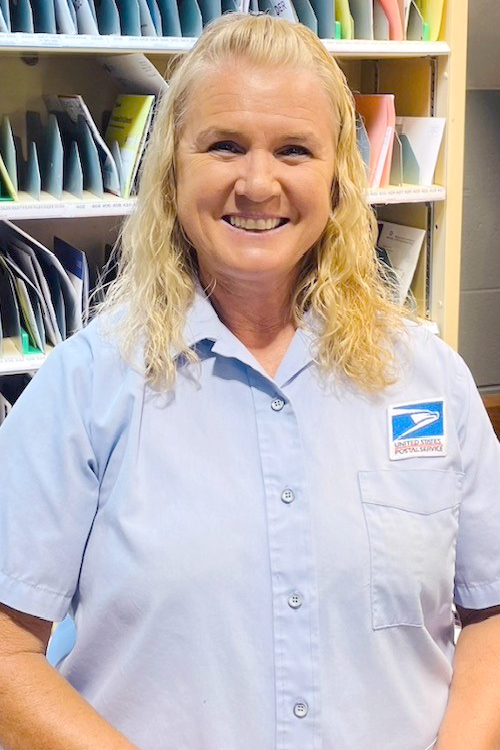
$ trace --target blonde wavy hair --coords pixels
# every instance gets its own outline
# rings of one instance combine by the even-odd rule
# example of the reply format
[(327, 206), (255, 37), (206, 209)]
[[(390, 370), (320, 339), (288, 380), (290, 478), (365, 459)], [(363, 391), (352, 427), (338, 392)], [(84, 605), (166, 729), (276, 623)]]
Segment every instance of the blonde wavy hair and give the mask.
[(379, 391), (395, 380), (394, 335), (402, 329), (402, 312), (382, 279), (375, 252), (376, 220), (362, 193), (366, 185), (365, 169), (357, 147), (354, 101), (343, 72), (312, 31), (304, 26), (263, 14), (253, 15), (230, 13), (209, 24), (192, 50), (178, 60), (166, 93), (159, 105), (142, 167), (137, 205), (123, 226), (118, 276), (108, 289), (100, 312), (121, 310), (121, 314), (111, 316), (122, 354), (131, 361), (139, 343), (143, 343), (147, 377), (154, 388), (169, 389), (175, 382), (177, 354), (183, 353), (188, 361), (196, 361), (196, 355), (187, 345), (182, 335), (187, 312), (194, 299), (197, 277), (196, 253), (181, 230), (176, 207), (176, 150), (188, 111), (190, 92), (208, 68), (235, 57), (268, 66), (289, 66), (314, 71), (323, 84), (339, 123), (336, 141), (336, 173), (332, 189), (330, 214), (322, 235), (302, 258), (291, 298), (291, 317), (297, 326), (304, 325), (305, 311), (312, 310), (319, 329), (316, 360), (325, 373), (342, 371), (365, 391)]

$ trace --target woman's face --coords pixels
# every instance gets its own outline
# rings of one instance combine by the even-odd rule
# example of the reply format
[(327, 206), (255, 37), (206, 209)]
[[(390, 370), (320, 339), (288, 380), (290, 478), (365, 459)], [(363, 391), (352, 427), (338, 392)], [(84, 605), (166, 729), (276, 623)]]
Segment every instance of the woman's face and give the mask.
[(292, 276), (297, 263), (320, 236), (328, 219), (335, 166), (335, 136), (337, 127), (331, 105), (318, 77), (311, 71), (292, 68), (256, 67), (241, 59), (231, 59), (207, 73), (191, 93), (186, 118), (177, 153), (177, 179), (178, 213), (184, 230), (197, 252), (202, 279), (207, 283), (213, 278), (226, 281), (279, 281)]

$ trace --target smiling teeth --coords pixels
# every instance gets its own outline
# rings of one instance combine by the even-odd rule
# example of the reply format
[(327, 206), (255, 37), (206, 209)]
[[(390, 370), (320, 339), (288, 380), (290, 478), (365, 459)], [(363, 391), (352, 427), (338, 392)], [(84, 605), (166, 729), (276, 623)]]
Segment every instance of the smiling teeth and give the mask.
[(254, 219), (235, 216), (229, 216), (229, 223), (233, 226), (247, 230), (270, 230), (276, 228), (280, 223), (280, 219)]

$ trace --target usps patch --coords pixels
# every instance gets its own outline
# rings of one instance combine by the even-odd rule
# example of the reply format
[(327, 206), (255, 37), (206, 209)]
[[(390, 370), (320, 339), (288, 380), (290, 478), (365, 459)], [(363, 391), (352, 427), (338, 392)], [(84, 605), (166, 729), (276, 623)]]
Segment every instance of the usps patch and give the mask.
[(388, 411), (389, 427), (389, 453), (391, 461), (415, 457), (441, 457), (446, 456), (447, 446), (447, 437), (445, 433), (445, 403), (443, 398), (437, 400), (390, 406)]

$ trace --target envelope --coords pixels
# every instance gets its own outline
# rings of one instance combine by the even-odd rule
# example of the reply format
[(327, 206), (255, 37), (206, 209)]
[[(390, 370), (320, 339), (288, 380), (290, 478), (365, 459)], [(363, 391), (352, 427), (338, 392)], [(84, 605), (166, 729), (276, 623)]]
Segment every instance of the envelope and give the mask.
[(34, 33), (34, 23), (33, 12), (29, 0), (17, 0), (17, 5), (13, 5), (12, 16), (12, 31), (17, 32)]
[(152, 21), (155, 28), (156, 34), (158, 36), (162, 36), (162, 23), (161, 16), (157, 0), (147, 0), (147, 2)]

